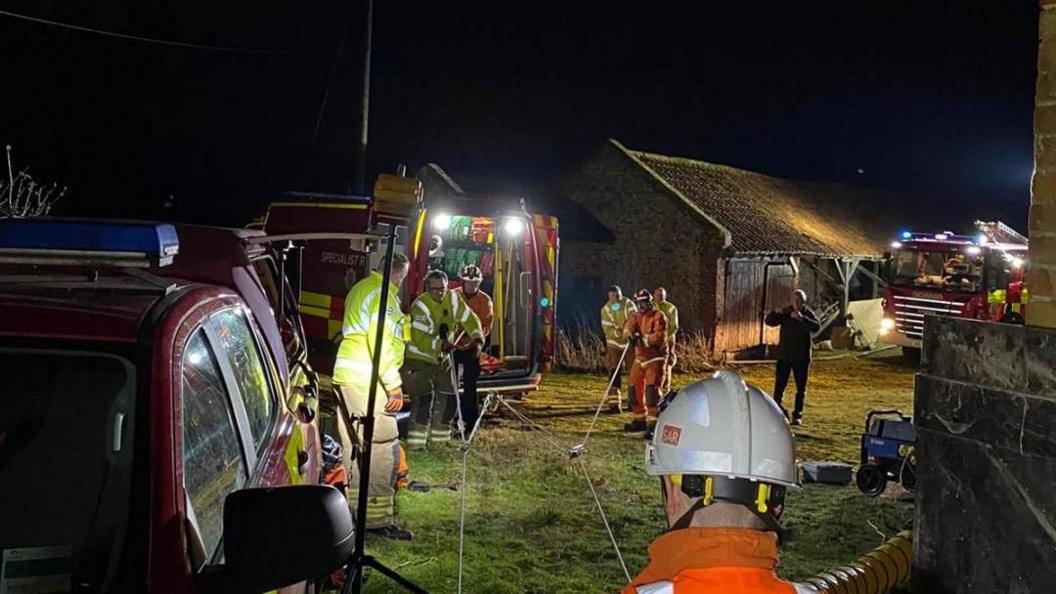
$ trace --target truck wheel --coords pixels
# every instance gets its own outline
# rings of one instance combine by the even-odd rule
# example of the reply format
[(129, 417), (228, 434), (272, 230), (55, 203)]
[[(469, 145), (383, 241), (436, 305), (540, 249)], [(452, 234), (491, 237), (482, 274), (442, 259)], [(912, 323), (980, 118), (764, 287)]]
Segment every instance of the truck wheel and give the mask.
[(875, 497), (883, 493), (887, 485), (887, 479), (885, 471), (880, 467), (874, 464), (865, 464), (860, 467), (856, 474), (856, 484), (860, 491), (864, 494)]

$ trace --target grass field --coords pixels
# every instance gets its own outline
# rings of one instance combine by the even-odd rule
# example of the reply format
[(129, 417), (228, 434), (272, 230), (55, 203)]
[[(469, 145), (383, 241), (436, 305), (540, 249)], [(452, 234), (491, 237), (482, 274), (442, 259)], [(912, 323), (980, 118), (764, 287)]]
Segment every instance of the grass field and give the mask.
[[(483, 428), (469, 454), (464, 591), (484, 593), (529, 592), (616, 592), (627, 582), (597, 511), (579, 461), (573, 461), (502, 409)], [(912, 371), (895, 358), (868, 360), (849, 358), (814, 363), (804, 425), (796, 430), (799, 459), (857, 461), (859, 436), (866, 411), (875, 408), (912, 409)], [(878, 499), (864, 497), (853, 487), (807, 486), (790, 494), (784, 521), (799, 528), (800, 540), (782, 548), (781, 574), (794, 581), (856, 558), (902, 528), (912, 513), (908, 504), (896, 503), (892, 489)], [(432, 592), (455, 592), (458, 554), (460, 451), (453, 447), (442, 451), (413, 454), (409, 461), (412, 479), (454, 488), (437, 488), (427, 493), (399, 493), (400, 523), (416, 533), (412, 544), (368, 540), (369, 552)], [(643, 474), (644, 442), (639, 435), (621, 432), (626, 416), (602, 415), (583, 457), (632, 576), (646, 565), (648, 544), (665, 529), (657, 481)], [(606, 381), (600, 375), (552, 373), (544, 379), (544, 389), (513, 405), (567, 446), (581, 442)], [(773, 366), (755, 366), (741, 369), (746, 379), (770, 391)], [(381, 575), (371, 574), (366, 587), (369, 592), (398, 591)], [(691, 382), (693, 377), (679, 376), (675, 385)]]

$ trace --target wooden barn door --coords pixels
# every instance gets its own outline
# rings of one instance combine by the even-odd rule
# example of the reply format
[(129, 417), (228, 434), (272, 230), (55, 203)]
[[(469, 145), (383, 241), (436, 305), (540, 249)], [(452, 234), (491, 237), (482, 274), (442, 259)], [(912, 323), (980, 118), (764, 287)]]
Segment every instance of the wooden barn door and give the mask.
[(724, 300), (720, 331), (716, 335), (721, 338), (721, 344), (717, 346), (716, 351), (730, 353), (750, 348), (759, 344), (759, 312), (763, 292), (762, 287), (763, 280), (761, 263), (753, 260), (729, 260), (727, 265)]
[(763, 322), (765, 312), (782, 307), (788, 303), (789, 292), (795, 285), (795, 271), (787, 261), (775, 261), (759, 259), (728, 260), (721, 321), (716, 333), (716, 354), (726, 353), (728, 357), (736, 352), (757, 347), (762, 344), (776, 344), (777, 331), (766, 327)]
[[(775, 310), (779, 310), (789, 304), (790, 294), (796, 285), (796, 274), (792, 266), (786, 263), (769, 262), (764, 264), (765, 292), (762, 307), (760, 321), (764, 318), (766, 313)], [(763, 333), (762, 344), (771, 345), (776, 345), (779, 337), (779, 328), (771, 328), (762, 323)]]

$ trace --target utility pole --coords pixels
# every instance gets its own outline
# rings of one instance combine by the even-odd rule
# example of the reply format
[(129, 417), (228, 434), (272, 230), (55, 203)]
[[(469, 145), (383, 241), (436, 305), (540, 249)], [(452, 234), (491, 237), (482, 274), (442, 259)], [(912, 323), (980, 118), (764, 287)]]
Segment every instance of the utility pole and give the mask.
[(368, 195), (366, 166), (367, 160), (370, 90), (372, 51), (373, 14), (374, 0), (364, 0), (366, 7), (366, 18), (362, 89), (360, 140), (358, 150), (358, 162), (356, 172), (357, 189), (360, 195)]

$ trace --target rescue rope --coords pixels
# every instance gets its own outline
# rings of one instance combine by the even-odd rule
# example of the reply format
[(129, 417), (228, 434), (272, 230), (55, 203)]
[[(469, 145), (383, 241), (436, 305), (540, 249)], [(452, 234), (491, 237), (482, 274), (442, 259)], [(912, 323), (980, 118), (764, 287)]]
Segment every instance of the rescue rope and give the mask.
[(629, 343), (621, 354), (619, 365), (611, 378), (589, 428), (580, 443), (570, 448), (562, 443), (558, 437), (514, 407), (500, 395), (494, 392), (489, 392), (486, 397), (472, 429), (467, 437), (461, 411), (461, 396), (458, 387), (458, 379), (452, 355), (451, 359), (462, 454), (459, 523), (459, 546), (456, 593), (462, 594), (465, 548), (466, 498), (468, 471), (468, 459), (475, 437), (486, 414), (498, 410), (499, 405), (503, 406), (516, 418), (562, 455), (578, 461), (598, 512), (627, 581), (631, 582), (631, 577), (618, 543), (587, 467), (583, 454), (586, 442), (590, 436), (629, 348)]
[(504, 406), (519, 420), (533, 429), (546, 441), (556, 449), (563, 455), (569, 455), (576, 448), (571, 448), (559, 442), (555, 436), (544, 428), (533, 421), (504, 400), (500, 398), (499, 402)]
[(597, 509), (604, 525), (626, 578), (629, 583), (631, 581), (631, 577), (614, 534), (608, 521), (599, 497), (594, 486), (593, 481), (588, 472), (584, 458), (578, 457), (579, 461), (588, 485), (595, 501)]
[(582, 440), (577, 447), (581, 449), (584, 448), (592, 433), (602, 410), (609, 397), (610, 392), (621, 372), (626, 355), (630, 348), (631, 344), (629, 341), (624, 347), (620, 357), (619, 362), (613, 371), (605, 390), (599, 402), (591, 422)]
[(473, 440), (476, 435), (482, 420), (490, 407), (492, 399), (497, 395), (493, 392), (489, 392), (486, 396), (478, 416), (467, 439), (463, 432), (462, 443), (463, 454), (462, 458), (460, 500), (459, 554), (458, 559), (457, 584), (457, 593), (461, 594), (462, 590), (463, 567), (464, 557), (466, 493), (468, 458)]

